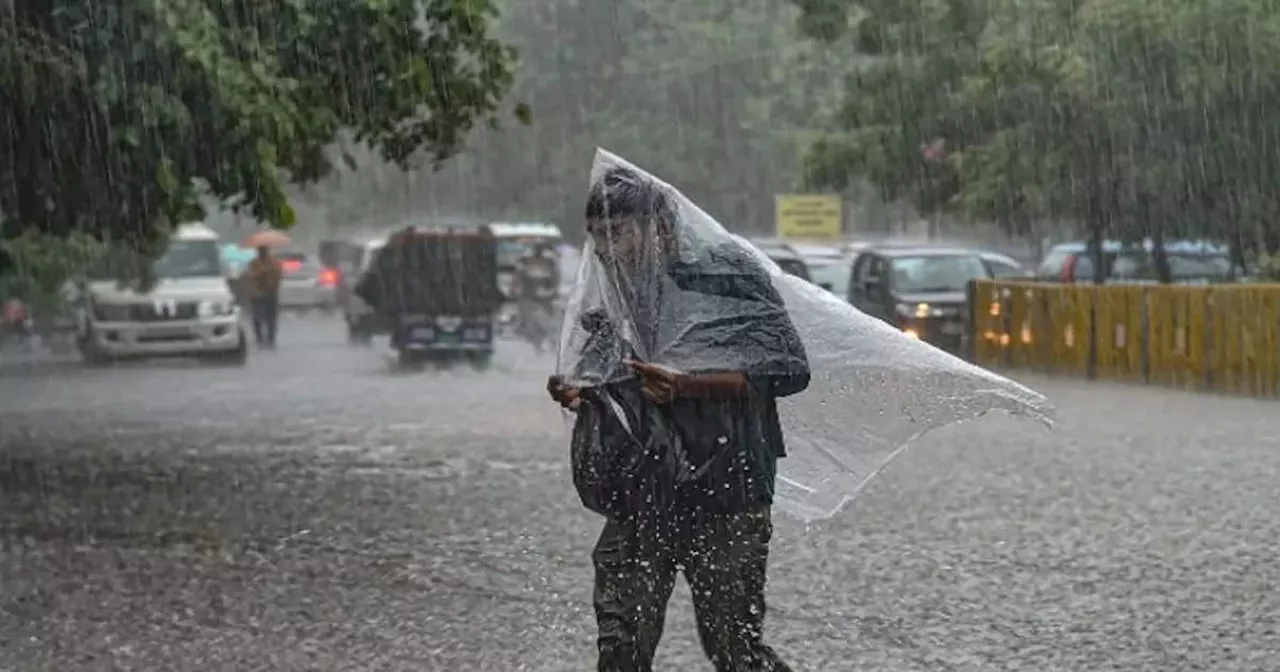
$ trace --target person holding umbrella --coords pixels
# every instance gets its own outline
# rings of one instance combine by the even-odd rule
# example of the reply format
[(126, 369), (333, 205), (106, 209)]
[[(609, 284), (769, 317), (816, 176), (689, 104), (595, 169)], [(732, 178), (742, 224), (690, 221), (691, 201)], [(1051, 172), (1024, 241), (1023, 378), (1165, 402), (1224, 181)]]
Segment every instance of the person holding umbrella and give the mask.
[(248, 292), (255, 339), (260, 346), (275, 347), (278, 323), (280, 289), (283, 273), (281, 265), (271, 252), (272, 247), (288, 243), (289, 238), (276, 232), (264, 231), (250, 236), (243, 241), (241, 247), (257, 250), (257, 256), (249, 262), (241, 278), (242, 285)]

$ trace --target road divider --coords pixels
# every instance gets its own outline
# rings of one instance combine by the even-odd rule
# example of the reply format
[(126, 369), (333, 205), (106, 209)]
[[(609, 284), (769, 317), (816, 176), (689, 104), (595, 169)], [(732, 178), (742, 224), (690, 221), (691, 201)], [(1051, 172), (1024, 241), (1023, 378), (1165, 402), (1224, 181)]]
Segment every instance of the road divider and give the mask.
[(1280, 397), (1280, 284), (1192, 286), (1168, 285), (1071, 285), (1016, 281), (974, 281), (969, 288), (970, 351), (974, 362), (986, 367), (1022, 369), (1111, 380), (1137, 382), (1260, 397)]

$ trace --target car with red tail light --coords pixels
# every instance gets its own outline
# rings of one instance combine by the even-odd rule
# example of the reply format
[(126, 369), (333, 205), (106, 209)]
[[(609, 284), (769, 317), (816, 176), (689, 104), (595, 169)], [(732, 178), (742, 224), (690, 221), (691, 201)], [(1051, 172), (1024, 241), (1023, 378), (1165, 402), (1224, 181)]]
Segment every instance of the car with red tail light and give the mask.
[(336, 309), (338, 289), (341, 283), (341, 271), (336, 268), (324, 267), (319, 261), (304, 253), (293, 251), (279, 251), (275, 255), (283, 270), (280, 292), (280, 309), (304, 313), (311, 310), (319, 310), (327, 313)]
[[(1248, 275), (1247, 270), (1231, 262), (1231, 254), (1228, 246), (1202, 241), (1169, 241), (1164, 244), (1164, 253), (1169, 265), (1170, 278), (1174, 284), (1211, 284), (1245, 280)], [(1136, 243), (1124, 243), (1117, 241), (1103, 241), (1099, 255), (1102, 263), (1102, 278), (1106, 284), (1152, 284), (1159, 282), (1153, 241), (1147, 240)], [(1035, 271), (1035, 280), (1042, 282), (1067, 283), (1093, 283), (1096, 275), (1095, 255), (1086, 242), (1074, 242), (1055, 245), (1045, 256)]]

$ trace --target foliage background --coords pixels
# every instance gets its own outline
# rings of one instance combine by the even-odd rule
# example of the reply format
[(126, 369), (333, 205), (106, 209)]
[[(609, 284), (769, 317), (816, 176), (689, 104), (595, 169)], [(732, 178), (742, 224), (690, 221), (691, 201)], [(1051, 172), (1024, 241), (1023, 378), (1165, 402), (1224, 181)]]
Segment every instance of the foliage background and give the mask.
[[(1280, 3), (1255, 0), (907, 0), (795, 0), (804, 9), (808, 35), (835, 44), (853, 42), (868, 59), (856, 72), (839, 116), (846, 133), (817, 142), (805, 166), (813, 183), (837, 185), (859, 176), (929, 212), (953, 212), (994, 221), (1013, 234), (1038, 232), (1048, 225), (1071, 233), (1133, 241), (1148, 237), (1157, 245), (1175, 238), (1229, 241), (1238, 257), (1274, 255), (1280, 243), (1276, 181), (1280, 118), (1270, 114), (1280, 87)], [(924, 156), (924, 147), (946, 147), (940, 155)]]
[[(345, 171), (301, 198), (317, 219), (337, 229), (383, 226), (384, 221), (415, 216), (469, 219), (546, 219), (576, 228), (593, 151), (603, 145), (681, 186), (692, 197), (737, 230), (767, 234), (773, 228), (773, 193), (803, 189), (801, 165), (807, 141), (832, 129), (842, 92), (838, 84), (845, 64), (856, 57), (851, 44), (827, 45), (804, 39), (795, 26), (801, 12), (785, 0), (707, 0), (695, 3), (666, 0), (620, 0), (616, 2), (550, 0), (542, 3), (505, 2), (498, 33), (518, 50), (519, 58), (511, 99), (529, 103), (533, 115), (529, 126), (478, 130), (468, 139), (468, 150), (446, 162), (440, 172), (420, 171), (407, 173), (368, 158), (358, 171)], [(842, 188), (860, 207), (853, 218), (857, 225), (880, 220), (878, 199), (864, 197), (858, 183)]]
[[(1229, 240), (1240, 256), (1274, 257), (1280, 248), (1278, 173), (1280, 62), (1280, 4), (1274, 0), (720, 0), (374, 1), (331, 3), (130, 0), (111, 4), (57, 2), (5, 5), (0, 66), (1, 122), (18, 131), (0, 135), (0, 206), (10, 238), (23, 230), (104, 232), (142, 246), (153, 241), (136, 233), (208, 210), (216, 228), (256, 219), (284, 226), (298, 220), (302, 238), (386, 228), (412, 218), (551, 220), (574, 232), (592, 151), (603, 145), (668, 178), (737, 231), (760, 234), (771, 231), (774, 193), (801, 190), (838, 191), (853, 205), (852, 232), (871, 235), (900, 232), (921, 216), (936, 234), (962, 228), (981, 241), (1084, 237)], [(489, 123), (525, 115), (525, 102), (533, 112), (528, 126)]]
[(57, 237), (81, 233), (146, 252), (156, 252), (177, 222), (202, 219), (206, 203), (217, 202), (248, 211), (254, 219), (287, 229), (297, 220), (285, 184), (313, 182), (332, 173), (335, 138), (365, 144), (383, 160), (402, 166), (419, 157), (440, 161), (455, 153), (476, 123), (498, 121), (494, 114), (511, 82), (512, 53), (489, 30), (497, 7), (488, 0), (353, 0), (349, 2), (304, 2), (300, 0), (124, 0), (103, 3), (72, 0), (0, 3), (0, 212), (4, 240), (32, 231)]

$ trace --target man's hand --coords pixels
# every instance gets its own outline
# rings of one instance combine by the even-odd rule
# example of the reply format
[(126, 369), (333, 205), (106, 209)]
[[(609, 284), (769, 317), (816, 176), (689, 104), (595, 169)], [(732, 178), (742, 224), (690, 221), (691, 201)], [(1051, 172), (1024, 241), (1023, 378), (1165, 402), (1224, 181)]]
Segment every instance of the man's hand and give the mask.
[(744, 374), (733, 372), (710, 373), (690, 375), (671, 368), (655, 364), (628, 360), (627, 364), (641, 379), (643, 395), (653, 403), (662, 404), (668, 403), (677, 398), (731, 399), (746, 396), (750, 391)]
[(685, 374), (673, 369), (659, 365), (631, 360), (627, 360), (626, 364), (640, 377), (642, 385), (642, 392), (647, 399), (656, 404), (664, 404), (668, 403), (678, 396), (681, 381), (686, 378)]
[(553, 375), (548, 378), (547, 386), (547, 390), (552, 399), (558, 403), (567, 410), (576, 411), (581, 404), (582, 400), (580, 394), (580, 390), (577, 388), (566, 386), (560, 376)]

